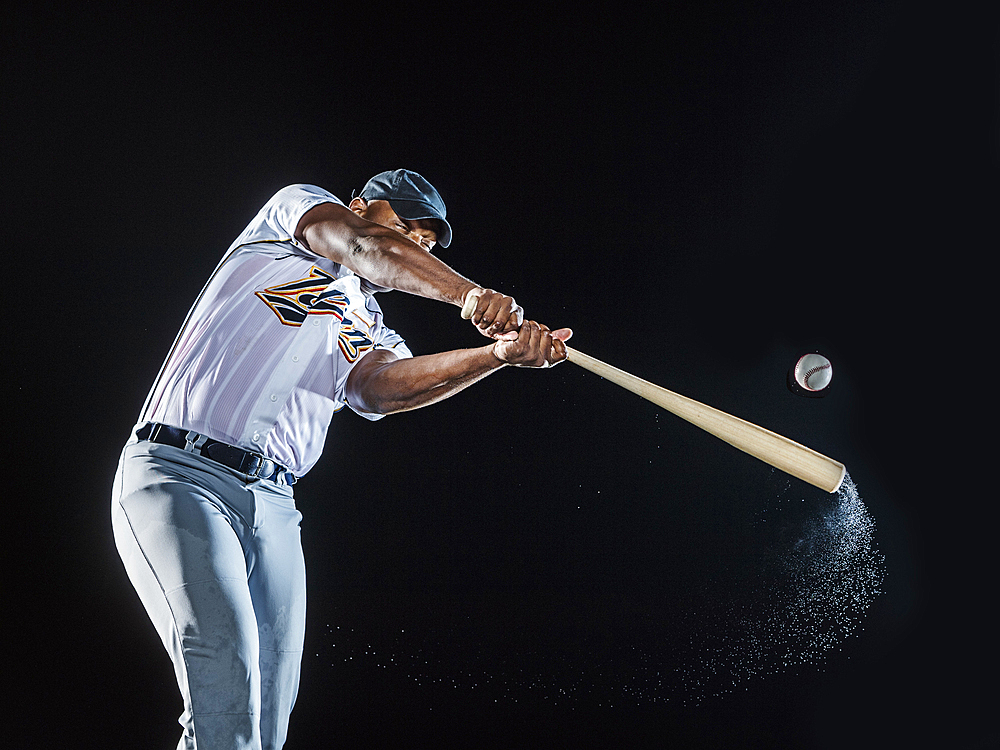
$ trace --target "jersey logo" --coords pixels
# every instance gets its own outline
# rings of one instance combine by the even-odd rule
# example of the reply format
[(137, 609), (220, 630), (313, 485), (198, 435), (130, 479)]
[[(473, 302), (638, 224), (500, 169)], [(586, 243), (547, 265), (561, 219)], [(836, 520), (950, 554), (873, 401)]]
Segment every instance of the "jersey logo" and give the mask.
[(313, 265), (307, 277), (288, 283), (266, 288), (255, 293), (278, 317), (282, 324), (296, 327), (301, 326), (308, 314), (333, 315), (341, 321), (348, 302), (347, 296), (343, 292), (336, 290), (325, 291), (327, 286), (337, 280), (332, 275)]
[(300, 327), (309, 315), (333, 315), (341, 322), (338, 345), (348, 362), (354, 362), (365, 352), (373, 347), (374, 343), (364, 328), (370, 332), (373, 324), (363, 320), (361, 315), (358, 322), (344, 316), (349, 302), (347, 295), (340, 290), (326, 290), (327, 286), (337, 280), (332, 275), (313, 265), (307, 277), (298, 280), (264, 289), (255, 293), (277, 316), (283, 325)]

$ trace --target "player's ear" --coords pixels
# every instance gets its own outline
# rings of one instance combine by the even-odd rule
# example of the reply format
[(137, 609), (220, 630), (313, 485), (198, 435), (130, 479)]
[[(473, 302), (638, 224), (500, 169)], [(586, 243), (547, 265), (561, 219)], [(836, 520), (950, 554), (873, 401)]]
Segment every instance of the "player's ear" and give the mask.
[(350, 202), (349, 207), (350, 209), (360, 216), (363, 215), (363, 211), (367, 208), (367, 203), (362, 197), (356, 197)]

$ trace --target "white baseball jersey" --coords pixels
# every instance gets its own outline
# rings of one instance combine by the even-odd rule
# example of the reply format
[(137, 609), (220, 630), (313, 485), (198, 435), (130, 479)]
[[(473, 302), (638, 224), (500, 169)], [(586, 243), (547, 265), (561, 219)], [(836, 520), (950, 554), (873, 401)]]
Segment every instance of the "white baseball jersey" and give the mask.
[[(324, 202), (344, 204), (329, 192), (313, 185), (291, 185), (273, 196), (228, 250), (195, 303), (179, 333), (143, 408), (140, 424), (150, 420), (201, 433), (220, 441), (265, 454), (300, 477), (313, 467), (320, 456), (332, 415), (344, 407), (346, 378), (359, 359), (372, 349), (387, 349), (400, 358), (412, 357), (402, 338), (383, 324), (382, 313), (367, 284), (351, 271), (310, 251), (293, 237), (299, 220), (311, 208)], [(368, 419), (379, 419), (379, 415), (361, 414)]]

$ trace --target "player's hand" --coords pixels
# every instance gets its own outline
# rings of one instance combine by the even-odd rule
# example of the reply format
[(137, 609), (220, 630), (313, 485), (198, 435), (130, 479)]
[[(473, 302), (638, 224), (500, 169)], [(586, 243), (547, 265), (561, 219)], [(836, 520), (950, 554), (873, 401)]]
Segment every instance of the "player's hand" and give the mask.
[(563, 328), (552, 331), (546, 326), (532, 321), (524, 321), (515, 337), (513, 333), (504, 334), (493, 346), (494, 355), (502, 361), (514, 366), (543, 368), (553, 366), (567, 358), (567, 351), (565, 343), (572, 335), (572, 329)]
[(471, 296), (477, 297), (476, 305), (470, 317), (471, 321), (484, 336), (495, 338), (501, 335), (517, 332), (523, 323), (523, 310), (512, 297), (502, 294), (491, 289), (476, 288), (469, 291), (466, 295), (466, 301)]

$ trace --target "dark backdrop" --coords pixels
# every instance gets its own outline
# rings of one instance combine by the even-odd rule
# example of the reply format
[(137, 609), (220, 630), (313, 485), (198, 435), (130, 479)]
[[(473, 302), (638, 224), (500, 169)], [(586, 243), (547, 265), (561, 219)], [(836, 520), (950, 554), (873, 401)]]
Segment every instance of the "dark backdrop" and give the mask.
[[(758, 423), (844, 461), (873, 520), (886, 580), (859, 627), (815, 662), (738, 680), (732, 692), (697, 700), (650, 680), (643, 657), (697, 632), (704, 623), (685, 624), (691, 598), (720, 599), (754, 572), (756, 519), (767, 504), (827, 502), (815, 492), (569, 363), (548, 372), (504, 371), (442, 405), (369, 424), (347, 411), (335, 417), (323, 462), (297, 489), (310, 577), (307, 652), (288, 748), (459, 745), (474, 747), (865, 747), (914, 745), (982, 747), (995, 738), (996, 648), (987, 611), (993, 597), (995, 492), (986, 482), (992, 401), (990, 257), (997, 247), (997, 23), (962, 3), (878, 2), (699, 4), (650, 10), (599, 4), (493, 9), (318, 5), (194, 12), (23, 7), (8, 11), (3, 33), (4, 199), (8, 357), (6, 606), (8, 719), (16, 746), (172, 747), (180, 708), (170, 666), (123, 572), (111, 538), (107, 499), (118, 453), (183, 316), (223, 251), (272, 192), (293, 181), (320, 184), (346, 200), (375, 172), (402, 166), (422, 172), (443, 192), (457, 239), (439, 256), (479, 283), (513, 293), (534, 319), (576, 329), (573, 346), (643, 377)], [(481, 343), (453, 308), (394, 293), (381, 297), (388, 321), (419, 354)], [(785, 373), (798, 354), (815, 349), (832, 358), (836, 377), (826, 399), (803, 399), (786, 389)]]

